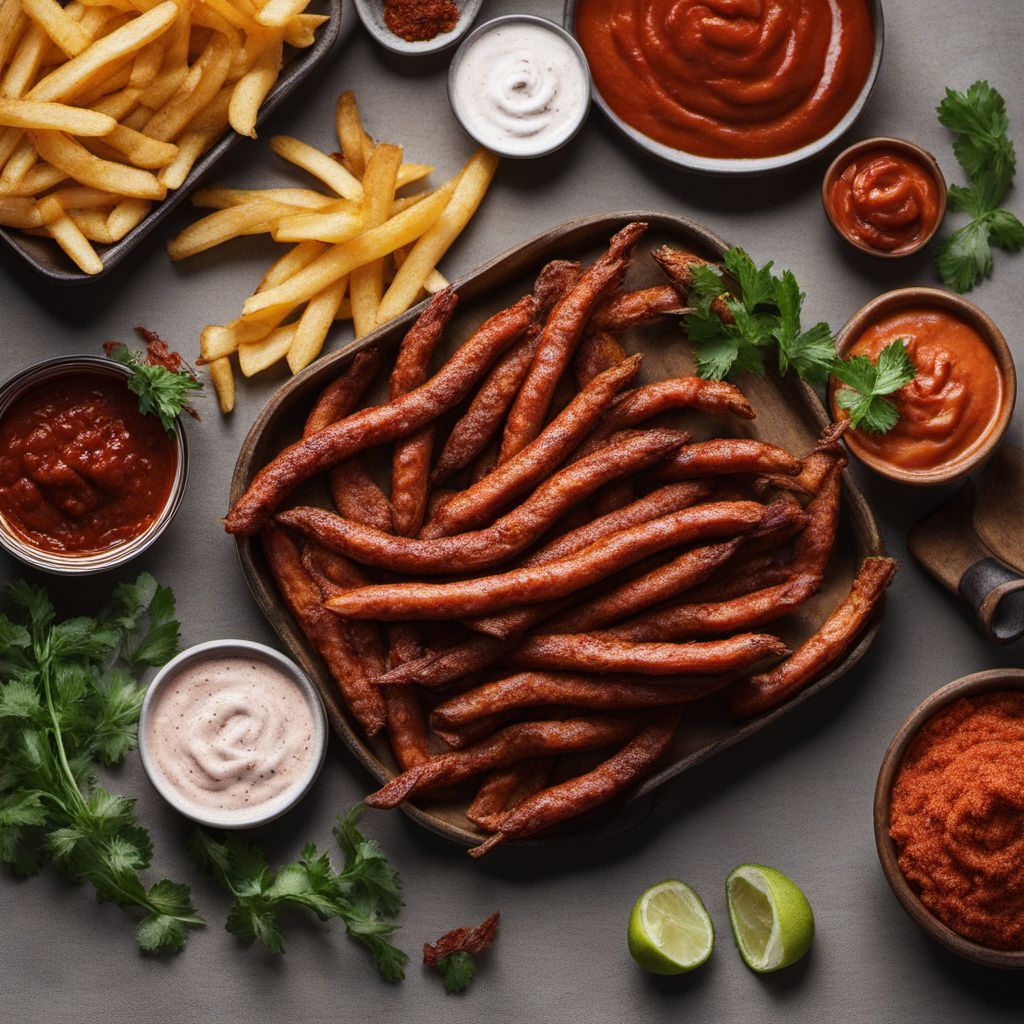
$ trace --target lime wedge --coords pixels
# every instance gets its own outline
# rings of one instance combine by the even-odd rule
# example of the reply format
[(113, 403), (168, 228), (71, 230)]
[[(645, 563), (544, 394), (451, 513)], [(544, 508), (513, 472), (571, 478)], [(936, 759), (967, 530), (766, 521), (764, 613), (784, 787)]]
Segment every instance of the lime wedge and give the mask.
[(736, 868), (726, 879), (726, 892), (732, 929), (741, 955), (748, 967), (759, 973), (771, 972), (793, 964), (808, 952), (814, 935), (814, 918), (810, 905), (801, 889), (781, 872), (766, 866), (747, 864)]
[(707, 960), (713, 950), (714, 934), (712, 922), (700, 898), (692, 888), (679, 880), (666, 880), (646, 890), (635, 902), (628, 922), (628, 947), (632, 956), (641, 967), (655, 974), (668, 975), (680, 974), (696, 968)]

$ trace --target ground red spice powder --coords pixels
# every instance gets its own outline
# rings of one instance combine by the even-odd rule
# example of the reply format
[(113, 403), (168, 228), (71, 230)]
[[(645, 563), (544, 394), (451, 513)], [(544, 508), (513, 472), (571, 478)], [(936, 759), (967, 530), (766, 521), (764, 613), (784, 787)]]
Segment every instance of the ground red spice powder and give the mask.
[(453, 0), (385, 0), (384, 11), (385, 24), (392, 33), (410, 42), (427, 41), (442, 33), (451, 31), (458, 21), (459, 11)]
[(891, 794), (890, 834), (897, 845), (901, 870), (926, 907), (959, 935), (988, 947), (1016, 950), (1024, 949), (1024, 692), (1000, 692), (956, 701), (927, 722), (907, 750)]

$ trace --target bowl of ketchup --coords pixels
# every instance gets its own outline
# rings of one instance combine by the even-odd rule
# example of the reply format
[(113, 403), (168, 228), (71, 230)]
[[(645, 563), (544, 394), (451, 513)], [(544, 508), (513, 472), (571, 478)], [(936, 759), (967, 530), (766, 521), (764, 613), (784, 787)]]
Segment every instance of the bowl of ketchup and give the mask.
[(97, 356), (70, 356), (46, 361), (25, 369), (0, 386), (0, 545), (22, 562), (42, 570), (65, 575), (89, 574), (120, 566), (149, 547), (169, 525), (179, 505), (187, 477), (187, 443), (179, 422), (168, 435), (157, 416), (140, 413), (138, 397), (128, 389), (129, 368)]
[(933, 239), (945, 215), (948, 191), (943, 174), (934, 156), (923, 148), (906, 140), (890, 137), (875, 137), (858, 142), (841, 152), (828, 168), (822, 183), (822, 200), (827, 217), (838, 234), (851, 245), (863, 252), (885, 258), (904, 257), (917, 252)]
[(852, 125), (866, 105), (880, 67), (885, 33), (881, 0), (777, 0), (739, 3), (735, 0), (566, 0), (563, 24), (579, 41), (590, 67), (594, 101), (625, 138), (662, 160), (694, 172), (724, 175), (749, 175), (783, 170), (814, 157), (838, 140)]
[[(1011, 419), (1016, 397), (1016, 376), (1012, 354), (999, 328), (977, 305), (962, 297), (936, 288), (910, 287), (885, 293), (868, 303), (849, 320), (837, 336), (836, 347), (841, 356), (865, 355), (874, 362), (885, 347), (901, 338), (916, 369), (916, 379), (889, 396), (899, 411), (899, 420), (889, 432), (880, 434), (861, 429), (849, 430), (845, 436), (850, 451), (879, 474), (906, 484), (921, 486), (942, 484), (964, 476), (985, 460), (999, 443)], [(833, 377), (829, 384), (829, 401), (834, 420), (846, 417), (835, 397), (841, 386)]]

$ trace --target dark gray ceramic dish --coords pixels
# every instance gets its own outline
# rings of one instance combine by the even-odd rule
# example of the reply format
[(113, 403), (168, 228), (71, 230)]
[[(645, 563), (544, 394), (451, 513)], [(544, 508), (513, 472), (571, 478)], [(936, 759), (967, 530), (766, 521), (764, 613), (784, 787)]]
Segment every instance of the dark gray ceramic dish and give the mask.
[[(228, 129), (222, 138), (199, 159), (181, 186), (156, 205), (145, 219), (119, 241), (110, 245), (96, 247), (105, 268), (97, 275), (88, 275), (77, 269), (55, 243), (49, 239), (27, 235), (13, 229), (0, 229), (0, 238), (17, 253), (38, 273), (49, 281), (58, 284), (81, 284), (97, 280), (107, 275), (160, 223), (189, 196), (224, 155), (243, 141), (243, 137)], [(310, 13), (327, 13), (330, 19), (317, 30), (315, 44), (304, 50), (295, 51), (286, 63), (278, 80), (261, 107), (257, 121), (257, 127), (289, 96), (328, 54), (339, 37), (342, 25), (344, 0), (314, 0), (310, 7)]]
[[(637, 146), (665, 162), (689, 171), (710, 175), (733, 176), (749, 176), (782, 171), (812, 159), (833, 144), (849, 130), (862, 112), (874, 87), (881, 63), (884, 44), (884, 22), (881, 0), (870, 0), (875, 32), (873, 59), (866, 82), (853, 106), (833, 129), (812, 143), (790, 152), (774, 156), (750, 159), (725, 159), (704, 157), (673, 148), (657, 141), (634, 128), (616, 114), (602, 97), (595, 82), (593, 86), (593, 100), (619, 132)], [(574, 35), (576, 0), (566, 0), (564, 7), (563, 26)]]

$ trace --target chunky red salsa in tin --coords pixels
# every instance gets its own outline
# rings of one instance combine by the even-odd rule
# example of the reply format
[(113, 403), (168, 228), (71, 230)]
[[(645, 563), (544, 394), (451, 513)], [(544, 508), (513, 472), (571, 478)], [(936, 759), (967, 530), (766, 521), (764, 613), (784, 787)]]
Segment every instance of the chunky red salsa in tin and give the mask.
[(709, 158), (759, 158), (789, 153), (818, 140), (836, 126), (856, 102), (867, 81), (873, 61), (875, 32), (868, 0), (578, 0), (575, 29), (600, 94), (616, 114), (638, 131), (674, 149)]
[(90, 554), (119, 546), (143, 534), (159, 516), (169, 499), (177, 466), (177, 446), (156, 417), (143, 415), (123, 376), (113, 374), (82, 372), (41, 382), (16, 399), (0, 419), (0, 516), (9, 530), (31, 546), (51, 553)]

